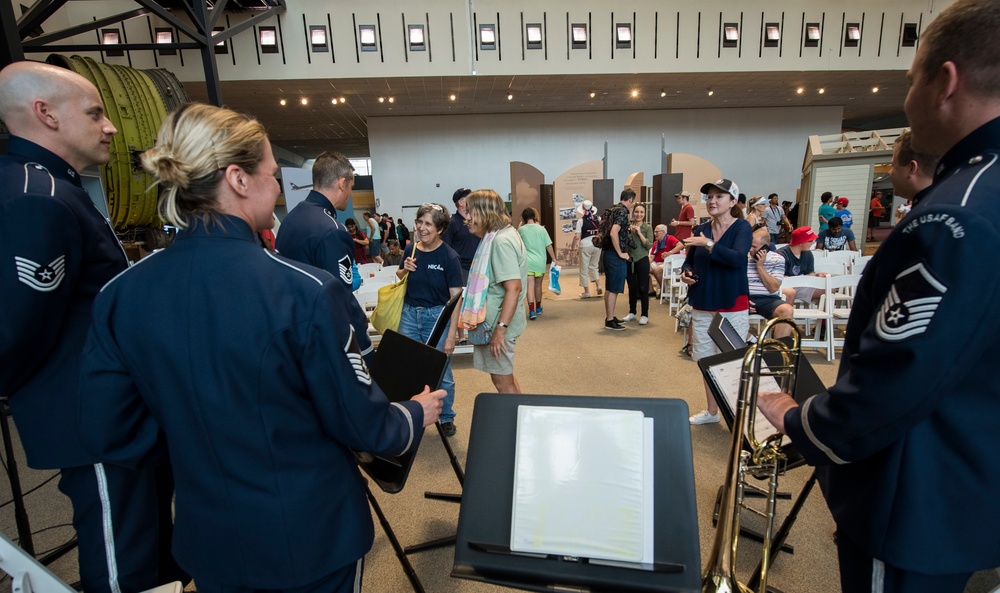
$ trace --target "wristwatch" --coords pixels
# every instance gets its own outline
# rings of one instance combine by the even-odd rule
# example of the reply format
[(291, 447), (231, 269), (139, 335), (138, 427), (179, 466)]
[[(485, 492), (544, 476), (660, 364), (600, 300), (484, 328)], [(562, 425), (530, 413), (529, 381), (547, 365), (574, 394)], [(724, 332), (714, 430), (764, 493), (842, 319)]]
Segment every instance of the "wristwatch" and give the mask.
[(714, 245), (714, 241), (710, 239), (709, 238), (706, 242), (706, 249), (707, 247), (710, 251), (712, 249)]
[(500, 327), (508, 328), (510, 326), (506, 323), (502, 322), (498, 322), (497, 325)]

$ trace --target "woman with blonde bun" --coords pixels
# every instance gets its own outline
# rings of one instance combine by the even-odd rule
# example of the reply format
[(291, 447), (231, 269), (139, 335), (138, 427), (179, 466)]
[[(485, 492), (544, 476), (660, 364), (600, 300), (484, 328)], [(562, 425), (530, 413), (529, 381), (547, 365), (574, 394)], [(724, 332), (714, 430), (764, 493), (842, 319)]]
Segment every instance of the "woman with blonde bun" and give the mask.
[(272, 212), (279, 190), (276, 163), (263, 125), (245, 115), (202, 104), (187, 104), (167, 117), (154, 147), (142, 155), (143, 166), (160, 181), (160, 215), (180, 230), (176, 241), (110, 281), (96, 300), (81, 378), (92, 396), (79, 411), (85, 447), (102, 462), (141, 467), (163, 461), (168, 448), (176, 480), (174, 553), (180, 565), (192, 574), (201, 593), (261, 590), (359, 592), (364, 556), (373, 542), (373, 526), (354, 450), (395, 456), (417, 446), (423, 426), (436, 422), (444, 392), (426, 389), (411, 400), (391, 404), (372, 380), (356, 341), (344, 302), (352, 297), (345, 284), (324, 271), (277, 256), (256, 246), (253, 233), (273, 225)]

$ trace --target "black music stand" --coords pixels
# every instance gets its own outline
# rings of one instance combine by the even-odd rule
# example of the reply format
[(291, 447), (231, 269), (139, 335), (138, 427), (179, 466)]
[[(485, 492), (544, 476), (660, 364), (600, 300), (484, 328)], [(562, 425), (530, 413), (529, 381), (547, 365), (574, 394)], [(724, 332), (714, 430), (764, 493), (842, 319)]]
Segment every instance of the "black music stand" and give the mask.
[[(426, 343), (432, 347), (436, 347), (442, 336), (449, 326), (451, 316), (462, 297), (462, 293), (451, 298), (442, 310)], [(448, 438), (444, 435), (440, 421), (437, 421), (436, 426), (440, 438), (460, 486), (464, 484), (464, 471), (460, 464)], [(405, 553), (412, 554), (455, 544), (455, 536), (451, 535), (405, 547)], [(425, 491), (425, 498), (449, 502), (460, 503), (462, 498), (461, 494)]]
[[(383, 336), (373, 359), (370, 370), (372, 378), (391, 401), (403, 401), (422, 391), (425, 384), (435, 389), (439, 386), (448, 361), (447, 356), (442, 352), (388, 329)], [(419, 444), (419, 437), (407, 454), (395, 457), (385, 457), (357, 452), (359, 467), (366, 473), (387, 493), (398, 493), (404, 486)], [(367, 497), (405, 573), (416, 593), (424, 593), (424, 589), (386, 517), (366, 481), (365, 488)]]
[[(701, 587), (701, 569), (690, 432), (687, 422), (688, 408), (682, 400), (482, 393), (476, 399), (467, 460), (468, 471), (460, 514), (454, 566), (451, 576), (540, 592), (557, 590), (697, 593)], [(582, 559), (535, 555), (512, 554), (509, 550), (512, 520), (517, 410), (520, 405), (637, 410), (654, 419), (654, 553), (655, 571), (599, 564)]]
[[(743, 347), (701, 359), (698, 363), (706, 384), (717, 403), (720, 411), (731, 431), (735, 413), (711, 372), (712, 367), (742, 360), (747, 351), (747, 347)], [(772, 564), (779, 551), (794, 553), (794, 548), (785, 542), (801, 509), (816, 483), (816, 474), (814, 470), (796, 497), (791, 508), (772, 538), (770, 554)], [(813, 395), (827, 389), (805, 357), (801, 355), (796, 371), (795, 400), (800, 404)], [(787, 459), (785, 472), (805, 464), (805, 461), (791, 442), (781, 448)], [(739, 533), (761, 543), (764, 539), (762, 534), (741, 524)], [(766, 351), (763, 360), (766, 365), (781, 365), (780, 353)], [(755, 591), (759, 583), (761, 566), (759, 564), (747, 586)], [(713, 335), (713, 339), (720, 348), (725, 349)], [(779, 498), (792, 498), (787, 494), (779, 494)], [(782, 338), (787, 344), (791, 344), (790, 338)], [(744, 441), (744, 448), (749, 448)]]
[[(11, 489), (15, 520), (15, 524), (18, 535), (18, 545), (30, 556), (34, 557), (35, 552), (33, 540), (33, 535), (26, 509), (13, 442), (13, 438), (9, 423), (9, 418), (11, 414), (7, 398), (3, 396), (0, 400), (0, 433), (3, 441), (4, 455), (6, 459), (6, 473)], [(75, 534), (71, 539), (53, 549), (37, 560), (42, 564), (48, 565), (64, 555), (77, 546), (77, 539)]]

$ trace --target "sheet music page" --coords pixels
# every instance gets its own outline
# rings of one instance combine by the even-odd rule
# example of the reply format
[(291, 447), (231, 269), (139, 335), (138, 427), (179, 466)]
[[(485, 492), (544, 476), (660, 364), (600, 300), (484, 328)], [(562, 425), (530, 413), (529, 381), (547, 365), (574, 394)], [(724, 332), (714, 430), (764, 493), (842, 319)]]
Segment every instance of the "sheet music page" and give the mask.
[(652, 476), (644, 476), (652, 464), (645, 459), (653, 453), (647, 450), (646, 420), (640, 411), (536, 406), (519, 406), (516, 439), (511, 551), (552, 554), (640, 563), (647, 547), (652, 547), (645, 533), (645, 525), (652, 529), (652, 517), (646, 517), (647, 497), (652, 497)]
[[(737, 402), (739, 394), (739, 385), (744, 361), (741, 358), (709, 367), (709, 373), (719, 390), (724, 396), (735, 419)], [(761, 442), (777, 432), (776, 428), (758, 411), (755, 418), (754, 426), (757, 439)], [(761, 376), (759, 383), (759, 390), (763, 392), (781, 391), (775, 377)], [(782, 447), (791, 441), (786, 435), (782, 440)], [(762, 360), (762, 370), (767, 370), (767, 365)]]

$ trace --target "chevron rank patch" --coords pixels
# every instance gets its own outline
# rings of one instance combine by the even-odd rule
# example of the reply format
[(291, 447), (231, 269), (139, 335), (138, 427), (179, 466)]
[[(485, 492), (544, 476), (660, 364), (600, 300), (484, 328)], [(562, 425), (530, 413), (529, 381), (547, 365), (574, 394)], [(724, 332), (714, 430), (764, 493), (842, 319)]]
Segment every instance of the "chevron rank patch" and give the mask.
[(338, 270), (340, 278), (347, 284), (351, 285), (353, 281), (352, 266), (349, 256), (345, 256), (338, 260)]
[(33, 289), (42, 292), (50, 292), (57, 289), (65, 275), (65, 253), (48, 264), (40, 264), (26, 258), (15, 256), (14, 258), (17, 271), (18, 280)]
[(350, 327), (350, 332), (349, 339), (345, 347), (345, 352), (350, 362), (356, 375), (358, 382), (367, 385), (372, 385), (372, 378), (363, 357), (359, 346), (355, 337), (354, 327)]
[(947, 289), (921, 262), (905, 270), (898, 275), (882, 304), (876, 320), (876, 335), (885, 341), (896, 342), (924, 333), (931, 321)]

